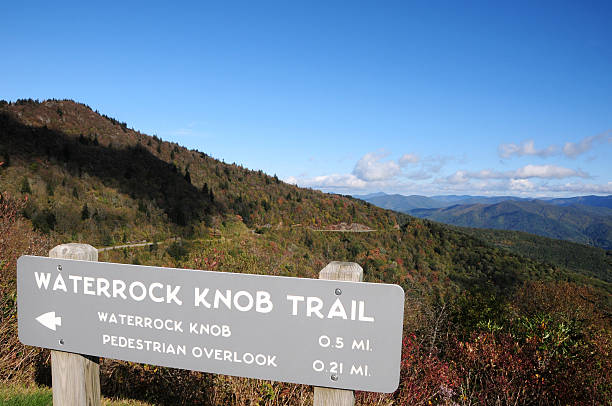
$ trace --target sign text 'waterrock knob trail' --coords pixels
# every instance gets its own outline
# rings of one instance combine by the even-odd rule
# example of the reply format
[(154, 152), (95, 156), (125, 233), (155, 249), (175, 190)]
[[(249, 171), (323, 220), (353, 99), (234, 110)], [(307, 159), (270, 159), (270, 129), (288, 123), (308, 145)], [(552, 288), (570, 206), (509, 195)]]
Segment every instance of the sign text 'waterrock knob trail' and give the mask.
[(76, 353), (199, 371), (336, 388), (392, 393), (399, 384), (404, 296), (402, 288), (394, 285), (254, 275), (141, 266), (28, 256), (22, 256), (18, 262), (18, 323), (20, 340), (25, 344)]

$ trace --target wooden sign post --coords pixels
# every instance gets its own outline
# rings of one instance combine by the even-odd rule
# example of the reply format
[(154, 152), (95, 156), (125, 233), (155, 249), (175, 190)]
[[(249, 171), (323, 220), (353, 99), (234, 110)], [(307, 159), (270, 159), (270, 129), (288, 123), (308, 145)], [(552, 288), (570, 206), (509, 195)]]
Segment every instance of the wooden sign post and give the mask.
[[(363, 282), (363, 270), (358, 263), (333, 261), (321, 270), (319, 274), (319, 279), (359, 282)], [(314, 406), (354, 406), (355, 400), (353, 391), (348, 390), (314, 387)]]
[[(61, 351), (51, 350), (53, 405), (68, 406), (78, 405), (101, 406), (101, 399), (99, 369), (99, 358)], [(98, 250), (89, 244), (72, 244), (61, 244), (50, 250), (49, 257), (54, 258), (83, 260), (90, 261), (98, 261)], [(61, 272), (61, 265), (56, 271)]]

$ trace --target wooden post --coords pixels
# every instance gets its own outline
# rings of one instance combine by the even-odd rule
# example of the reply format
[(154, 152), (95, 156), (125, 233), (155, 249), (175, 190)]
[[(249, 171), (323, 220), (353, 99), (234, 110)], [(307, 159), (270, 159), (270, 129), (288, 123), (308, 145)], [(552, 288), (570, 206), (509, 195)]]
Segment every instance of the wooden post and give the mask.
[[(99, 358), (59, 351), (51, 350), (53, 404), (57, 406), (101, 406), (99, 367)], [(93, 261), (98, 261), (98, 253), (97, 249), (87, 244), (78, 244), (72, 243), (59, 245), (50, 250), (49, 257), (54, 258), (71, 259)]]
[[(321, 270), (319, 274), (319, 279), (347, 281), (363, 282), (363, 270), (358, 263), (333, 261)], [(316, 387), (314, 389), (314, 406), (354, 406), (355, 403), (354, 392), (350, 390), (346, 390)]]

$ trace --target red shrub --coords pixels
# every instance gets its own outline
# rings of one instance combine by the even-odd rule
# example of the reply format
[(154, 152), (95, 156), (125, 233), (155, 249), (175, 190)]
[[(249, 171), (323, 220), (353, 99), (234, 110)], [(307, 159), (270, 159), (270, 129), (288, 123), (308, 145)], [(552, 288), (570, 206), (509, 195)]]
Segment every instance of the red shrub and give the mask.
[(467, 403), (471, 403), (475, 400), (482, 404), (570, 404), (574, 405), (611, 404), (611, 380), (609, 372), (611, 367), (609, 334), (604, 334), (594, 337), (594, 341), (582, 341), (572, 344), (570, 352), (562, 352), (543, 344), (552, 334), (552, 329), (545, 326), (540, 329), (540, 333), (523, 341), (506, 333), (483, 332), (474, 334), (468, 342), (457, 342), (455, 349), (450, 354), (463, 380), (460, 399)]
[(400, 386), (395, 395), (398, 404), (405, 405), (428, 405), (433, 403), (440, 404), (451, 403), (453, 399), (457, 397), (457, 390), (460, 386), (461, 380), (455, 370), (451, 368), (450, 364), (424, 349), (418, 342), (414, 333), (404, 337), (403, 344)]

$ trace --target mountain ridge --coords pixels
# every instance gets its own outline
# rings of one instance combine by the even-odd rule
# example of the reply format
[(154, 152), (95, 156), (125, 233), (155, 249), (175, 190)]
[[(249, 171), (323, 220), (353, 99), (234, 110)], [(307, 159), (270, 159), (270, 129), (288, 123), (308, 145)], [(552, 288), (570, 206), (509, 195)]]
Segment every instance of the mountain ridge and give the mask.
[[(457, 226), (521, 231), (552, 238), (562, 239), (612, 250), (612, 195), (604, 196), (580, 196), (569, 198), (551, 198), (541, 199), (500, 196), (485, 197), (481, 196), (435, 196), (426, 201), (420, 200), (413, 196), (391, 195), (380, 195), (366, 200), (380, 207), (396, 210), (419, 217)], [(420, 202), (426, 202), (419, 207)]]

